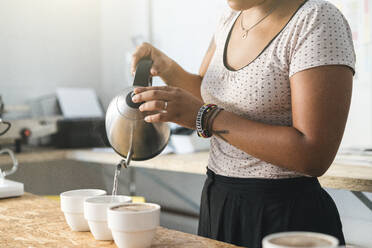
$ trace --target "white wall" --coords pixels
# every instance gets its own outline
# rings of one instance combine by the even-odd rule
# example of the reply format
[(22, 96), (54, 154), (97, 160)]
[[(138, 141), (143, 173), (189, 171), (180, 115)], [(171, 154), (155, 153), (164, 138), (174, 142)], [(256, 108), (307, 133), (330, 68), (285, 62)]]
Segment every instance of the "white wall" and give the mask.
[(18, 104), (37, 97), (55, 92), (56, 87), (94, 87), (104, 104), (108, 104), (109, 100), (123, 88), (129, 85), (130, 78), (127, 57), (134, 49), (130, 38), (141, 34), (146, 40), (148, 35), (148, 17), (147, 0), (126, 1), (118, 0), (0, 0), (0, 93), (3, 97), (6, 104)]
[(100, 31), (100, 0), (0, 0), (0, 93), (7, 104), (21, 103), (28, 99), (47, 94), (54, 93), (57, 86), (68, 86), (91, 87), (98, 89), (101, 76)]
[(130, 56), (134, 49), (131, 39), (136, 36), (143, 36), (145, 40), (148, 40), (148, 11), (147, 0), (132, 0), (128, 1), (122, 0), (102, 0), (101, 3), (102, 17), (101, 26), (102, 34), (101, 38), (102, 70), (102, 83), (101, 88), (104, 105), (107, 105), (110, 100), (124, 88), (131, 85), (130, 64)]
[(155, 45), (166, 53), (180, 64), (187, 70), (192, 72), (197, 73), (203, 57), (206, 52), (215, 30), (221, 12), (228, 8), (225, 0), (205, 0), (201, 1), (193, 0), (183, 1), (161, 0), (157, 0), (153, 7), (153, 41)]

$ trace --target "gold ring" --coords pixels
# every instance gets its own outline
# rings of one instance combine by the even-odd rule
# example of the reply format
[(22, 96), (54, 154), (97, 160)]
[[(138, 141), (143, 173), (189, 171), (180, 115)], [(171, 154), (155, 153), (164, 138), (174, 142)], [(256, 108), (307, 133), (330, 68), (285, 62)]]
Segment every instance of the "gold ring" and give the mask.
[(168, 102), (166, 101), (164, 101), (164, 110), (167, 110), (168, 104)]

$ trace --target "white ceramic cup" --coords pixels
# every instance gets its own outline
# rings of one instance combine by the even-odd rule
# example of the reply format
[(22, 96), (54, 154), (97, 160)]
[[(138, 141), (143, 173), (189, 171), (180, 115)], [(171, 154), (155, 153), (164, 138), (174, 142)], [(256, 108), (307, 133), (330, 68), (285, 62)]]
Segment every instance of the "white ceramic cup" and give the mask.
[(119, 195), (105, 195), (103, 196), (99, 196), (86, 198), (84, 202), (84, 216), (88, 223), (91, 232), (96, 240), (111, 240), (113, 239), (111, 231), (108, 227), (107, 222), (107, 208), (118, 205), (124, 203), (132, 203), (131, 197), (127, 196)]
[[(335, 237), (328, 235), (319, 233), (311, 232), (283, 232), (267, 235), (262, 241), (263, 248), (294, 248), (298, 247), (315, 248), (334, 248), (338, 247), (339, 241)], [(318, 245), (315, 244), (315, 240), (320, 240)]]
[(84, 217), (84, 202), (85, 198), (95, 196), (106, 195), (106, 191), (99, 189), (80, 189), (78, 190), (73, 190), (64, 192), (60, 194), (61, 208), (65, 216), (67, 222), (70, 227), (73, 231), (89, 231), (89, 227), (87, 222)]
[[(128, 204), (120, 204), (120, 205), (108, 208), (108, 225), (112, 232), (113, 238), (116, 244), (120, 248), (143, 248), (150, 247), (153, 239), (155, 235), (156, 229), (159, 225), (160, 215), (160, 206), (156, 204), (150, 203), (130, 203)], [(149, 206), (152, 208), (150, 209), (135, 211), (123, 211), (119, 209), (126, 206), (134, 207), (139, 206), (141, 207), (143, 205)]]

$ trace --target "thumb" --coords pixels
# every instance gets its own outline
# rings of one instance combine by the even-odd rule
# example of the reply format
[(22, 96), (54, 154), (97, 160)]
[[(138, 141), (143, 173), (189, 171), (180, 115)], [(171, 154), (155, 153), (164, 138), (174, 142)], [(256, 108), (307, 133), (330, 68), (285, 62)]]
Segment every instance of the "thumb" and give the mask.
[(158, 70), (153, 67), (152, 67), (150, 71), (151, 75), (153, 76), (157, 76), (158, 74)]
[(161, 72), (161, 64), (160, 66), (158, 61), (154, 61), (154, 62), (150, 71), (150, 73), (154, 76), (158, 76)]

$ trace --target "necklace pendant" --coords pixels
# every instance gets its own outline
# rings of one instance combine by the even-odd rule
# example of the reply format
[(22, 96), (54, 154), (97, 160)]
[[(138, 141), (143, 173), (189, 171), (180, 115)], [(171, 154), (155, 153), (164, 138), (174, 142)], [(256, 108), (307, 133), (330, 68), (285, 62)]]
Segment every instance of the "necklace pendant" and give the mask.
[(242, 39), (246, 39), (248, 35), (248, 32), (244, 32), (242, 35)]

